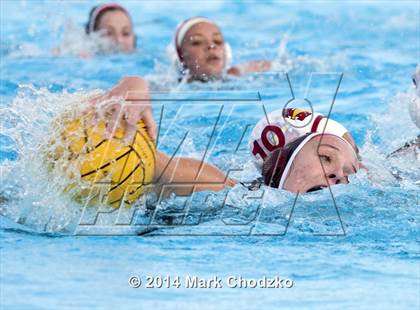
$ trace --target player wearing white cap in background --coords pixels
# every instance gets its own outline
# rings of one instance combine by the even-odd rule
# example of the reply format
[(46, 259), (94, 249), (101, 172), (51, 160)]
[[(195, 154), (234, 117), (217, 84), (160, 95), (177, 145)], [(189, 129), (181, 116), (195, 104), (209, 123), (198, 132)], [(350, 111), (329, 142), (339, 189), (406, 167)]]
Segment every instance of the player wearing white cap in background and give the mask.
[(169, 47), (170, 56), (182, 76), (186, 77), (188, 82), (197, 81), (206, 82), (210, 80), (220, 79), (226, 74), (238, 76), (249, 73), (266, 71), (271, 68), (271, 62), (262, 60), (252, 61), (231, 67), (232, 55), (231, 48), (225, 40), (222, 32), (218, 25), (210, 19), (203, 17), (192, 17), (184, 21), (178, 25), (174, 37), (173, 45)]

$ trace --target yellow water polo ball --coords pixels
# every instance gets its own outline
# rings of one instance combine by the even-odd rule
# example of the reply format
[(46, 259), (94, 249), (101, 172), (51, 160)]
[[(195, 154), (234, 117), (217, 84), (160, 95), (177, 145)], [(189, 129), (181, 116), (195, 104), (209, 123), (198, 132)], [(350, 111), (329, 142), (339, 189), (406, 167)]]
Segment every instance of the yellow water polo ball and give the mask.
[(60, 136), (54, 143), (53, 159), (55, 163), (61, 163), (63, 167), (59, 167), (70, 181), (65, 191), (71, 191), (78, 202), (90, 205), (98, 202), (117, 208), (121, 206), (129, 206), (137, 200), (144, 192), (147, 186), (153, 180), (156, 158), (156, 152), (154, 142), (147, 133), (145, 125), (142, 120), (138, 123), (136, 132), (130, 143), (124, 142), (124, 128), (116, 128), (111, 139), (105, 139), (104, 135), (106, 124), (102, 121), (94, 125), (89, 121), (90, 117), (80, 117), (74, 120), (60, 119)]

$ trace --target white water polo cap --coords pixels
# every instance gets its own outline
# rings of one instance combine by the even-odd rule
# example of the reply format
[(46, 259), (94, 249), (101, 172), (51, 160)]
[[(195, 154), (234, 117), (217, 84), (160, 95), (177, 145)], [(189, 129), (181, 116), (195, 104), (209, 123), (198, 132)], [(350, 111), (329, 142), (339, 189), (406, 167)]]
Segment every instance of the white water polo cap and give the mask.
[[(175, 63), (181, 72), (184, 69), (182, 64), (181, 47), (183, 41), (188, 31), (196, 24), (205, 22), (211, 24), (218, 26), (213, 21), (207, 18), (203, 17), (192, 17), (182, 22), (177, 26), (173, 42), (168, 48), (168, 52), (172, 62)], [(225, 71), (231, 66), (232, 60), (232, 51), (230, 45), (225, 41), (225, 53), (226, 57), (225, 62)]]
[(253, 129), (249, 142), (250, 149), (254, 162), (261, 172), (264, 160), (269, 154), (277, 149), (282, 148), (289, 143), (309, 133), (321, 133), (332, 134), (341, 137), (347, 132), (347, 129), (339, 123), (319, 113), (313, 113), (294, 108), (284, 108), (286, 109), (273, 111), (259, 121)]

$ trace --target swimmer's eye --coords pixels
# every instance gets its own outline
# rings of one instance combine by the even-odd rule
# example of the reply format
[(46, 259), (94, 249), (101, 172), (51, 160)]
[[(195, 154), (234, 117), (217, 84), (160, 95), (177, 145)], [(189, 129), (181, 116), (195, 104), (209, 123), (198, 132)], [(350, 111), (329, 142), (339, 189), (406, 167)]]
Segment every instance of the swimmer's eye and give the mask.
[(319, 155), (319, 157), (321, 160), (326, 162), (329, 163), (331, 162), (331, 157), (327, 155)]
[(412, 78), (412, 81), (415, 86), (417, 86), (417, 84), (415, 78)]
[(191, 40), (191, 45), (196, 46), (200, 46), (202, 42), (203, 41), (197, 40), (193, 40), (192, 42)]
[(124, 36), (126, 37), (131, 36), (131, 32), (124, 32), (123, 35)]
[(219, 40), (214, 40), (214, 43), (217, 45), (221, 45), (225, 42), (223, 40), (217, 39)]

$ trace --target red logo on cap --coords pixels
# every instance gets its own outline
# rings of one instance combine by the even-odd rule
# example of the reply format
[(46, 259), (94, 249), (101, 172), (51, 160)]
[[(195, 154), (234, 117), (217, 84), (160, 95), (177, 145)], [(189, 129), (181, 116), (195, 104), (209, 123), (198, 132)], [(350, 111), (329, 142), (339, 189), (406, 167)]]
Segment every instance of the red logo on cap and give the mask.
[(307, 117), (311, 115), (311, 112), (308, 112), (300, 109), (294, 108), (288, 108), (283, 110), (283, 116), (284, 118), (288, 118), (294, 120), (298, 120), (302, 121)]

